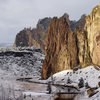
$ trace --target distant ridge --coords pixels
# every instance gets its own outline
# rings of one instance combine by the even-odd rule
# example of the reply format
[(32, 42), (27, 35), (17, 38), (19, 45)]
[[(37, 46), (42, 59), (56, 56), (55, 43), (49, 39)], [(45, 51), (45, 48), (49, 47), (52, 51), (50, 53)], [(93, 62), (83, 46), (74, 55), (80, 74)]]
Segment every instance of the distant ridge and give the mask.
[(13, 43), (0, 43), (0, 47), (12, 47), (13, 45)]

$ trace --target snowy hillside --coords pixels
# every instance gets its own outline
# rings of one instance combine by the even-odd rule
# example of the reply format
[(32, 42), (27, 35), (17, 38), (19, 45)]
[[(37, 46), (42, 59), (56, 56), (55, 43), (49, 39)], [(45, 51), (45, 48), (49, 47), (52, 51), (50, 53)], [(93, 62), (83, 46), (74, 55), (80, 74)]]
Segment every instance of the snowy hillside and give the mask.
[(11, 48), (1, 48), (0, 51), (0, 76), (10, 75), (19, 76), (25, 76), (29, 75), (34, 76), (40, 76), (42, 62), (44, 58), (44, 54), (43, 53), (40, 49), (34, 48), (15, 48), (17, 49)]
[[(77, 95), (75, 100), (100, 100), (100, 71), (99, 67), (95, 66), (97, 67), (92, 66), (88, 66), (88, 67), (81, 69), (76, 70), (78, 71), (69, 70), (65, 70), (60, 72), (53, 75), (53, 79), (55, 84), (70, 84), (79, 88), (81, 93), (82, 94)], [(83, 87), (80, 87), (79, 86), (79, 83), (81, 79), (83, 79), (83, 83), (80, 84), (83, 84)], [(47, 80), (49, 81), (52, 79), (50, 78)], [(69, 83), (67, 82), (70, 81)]]
[[(30, 83), (22, 81), (18, 81), (18, 79), (25, 78), (29, 78), (35, 80), (36, 80), (40, 79), (41, 75), (41, 71), (42, 63), (44, 59), (44, 54), (40, 49), (32, 47), (30, 48), (21, 48), (3, 47), (4, 48), (0, 48), (0, 100), (28, 100), (32, 100), (33, 97), (28, 96), (25, 98), (23, 94), (29, 91), (35, 92), (35, 94), (36, 96), (36, 92), (34, 91), (42, 91), (46, 90), (46, 85), (39, 85), (36, 83)], [(47, 96), (44, 98), (46, 98), (50, 97), (46, 95), (46, 93), (42, 96)], [(38, 99), (39, 100), (38, 95), (37, 98), (35, 95), (35, 99), (36, 100)], [(43, 93), (41, 94), (40, 92), (41, 96)], [(41, 97), (40, 100), (42, 99)]]

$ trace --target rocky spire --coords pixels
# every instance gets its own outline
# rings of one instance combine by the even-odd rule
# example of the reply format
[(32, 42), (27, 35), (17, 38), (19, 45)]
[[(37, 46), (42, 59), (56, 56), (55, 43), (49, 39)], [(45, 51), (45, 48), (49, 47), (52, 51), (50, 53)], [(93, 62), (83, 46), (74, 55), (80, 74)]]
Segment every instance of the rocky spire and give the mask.
[(62, 70), (69, 69), (73, 68), (78, 65), (77, 49), (76, 44), (76, 36), (70, 29), (66, 19), (64, 15), (63, 17), (59, 18), (55, 17), (52, 19), (50, 24), (48, 28), (48, 34), (47, 38), (46, 47), (45, 53), (46, 55), (45, 59), (43, 63), (42, 72), (42, 78), (46, 79), (47, 78), (52, 74), (50, 73), (55, 73), (60, 71)]

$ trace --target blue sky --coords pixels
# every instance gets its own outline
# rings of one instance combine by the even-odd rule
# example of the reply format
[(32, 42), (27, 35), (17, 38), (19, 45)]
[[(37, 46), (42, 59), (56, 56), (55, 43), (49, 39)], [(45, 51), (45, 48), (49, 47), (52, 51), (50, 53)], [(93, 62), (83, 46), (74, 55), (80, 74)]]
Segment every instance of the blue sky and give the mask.
[(39, 19), (46, 17), (51, 17), (56, 16), (60, 17), (61, 16), (65, 13), (68, 13), (70, 15), (70, 19), (77, 20), (79, 19), (82, 14), (90, 14), (91, 11), (93, 7), (95, 7), (99, 2), (99, 0), (0, 0), (0, 43), (13, 43), (15, 39), (16, 34), (25, 27), (29, 27), (31, 26), (32, 28), (35, 27), (38, 20)]

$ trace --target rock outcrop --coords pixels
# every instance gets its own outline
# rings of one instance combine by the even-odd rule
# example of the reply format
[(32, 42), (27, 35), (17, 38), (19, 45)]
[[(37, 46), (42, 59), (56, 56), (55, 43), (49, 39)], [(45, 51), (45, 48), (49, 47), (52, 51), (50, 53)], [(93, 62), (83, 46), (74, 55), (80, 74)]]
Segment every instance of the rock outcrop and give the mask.
[(78, 56), (77, 51), (78, 53), (77, 48), (76, 37), (75, 33), (72, 32), (69, 26), (65, 16), (64, 16), (60, 18), (59, 19), (55, 17), (52, 19), (50, 24), (48, 28), (48, 33), (46, 45), (45, 58), (42, 68), (42, 78), (46, 79), (47, 78), (52, 74), (50, 73), (55, 73), (60, 71), (62, 70), (69, 69), (73, 68), (78, 65)]
[(86, 22), (85, 29), (87, 32), (88, 43), (90, 51), (90, 55), (92, 59), (93, 64), (100, 66), (100, 2), (92, 11), (90, 15), (86, 17)]
[(18, 33), (16, 36), (15, 43), (14, 42), (14, 47), (19, 47), (19, 46), (23, 47), (27, 47), (30, 46), (28, 47), (34, 46), (42, 49), (43, 51), (45, 48), (45, 41), (47, 34), (48, 26), (50, 22), (51, 18), (45, 18), (43, 19), (38, 21), (37, 27), (32, 29), (30, 28), (26, 28)]
[(16, 35), (16, 37), (14, 45), (16, 47), (20, 46), (23, 47), (25, 46), (26, 47), (30, 45), (30, 42), (29, 41), (31, 37), (31, 33), (30, 29), (25, 29), (21, 31)]

